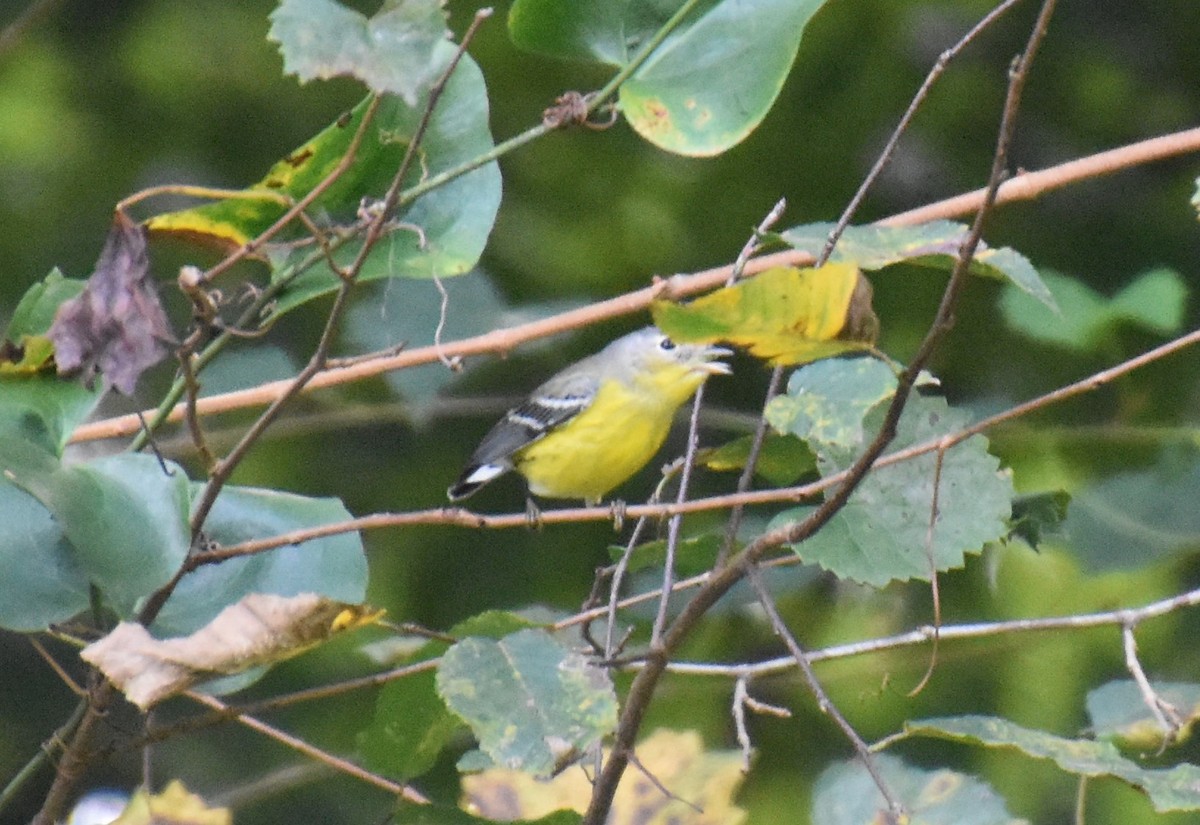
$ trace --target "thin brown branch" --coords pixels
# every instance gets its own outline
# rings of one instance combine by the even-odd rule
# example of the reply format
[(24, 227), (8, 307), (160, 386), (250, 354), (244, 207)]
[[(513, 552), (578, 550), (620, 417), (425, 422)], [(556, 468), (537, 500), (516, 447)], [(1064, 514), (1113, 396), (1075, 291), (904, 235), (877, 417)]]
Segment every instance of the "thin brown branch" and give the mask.
[[(413, 803), (428, 804), (429, 800), (412, 787), (394, 782), (364, 769), (350, 761), (334, 755), (251, 716), (234, 712), (233, 717), (237, 722), (319, 763), (360, 780)], [(184, 696), (215, 711), (225, 712), (229, 706), (214, 697), (188, 690)]]
[[(306, 385), (306, 391), (357, 381), (389, 371), (436, 362), (440, 355), (451, 358), (483, 354), (505, 354), (524, 343), (647, 309), (652, 300), (663, 297), (684, 297), (716, 288), (728, 280), (733, 267), (723, 266), (688, 275), (679, 275), (656, 282), (648, 287), (557, 315), (443, 345), (414, 348), (393, 356), (323, 372)], [(1200, 150), (1200, 127), (1144, 141), (1035, 172), (1022, 173), (1006, 181), (996, 192), (995, 205), (1033, 199), (1066, 185)], [(200, 399), (196, 410), (203, 416), (268, 404), (291, 384), (289, 379)], [(884, 219), (878, 223), (888, 226), (909, 226), (931, 220), (964, 215), (979, 207), (986, 190), (979, 190)], [(137, 416), (123, 415), (83, 425), (72, 434), (73, 442), (128, 436), (138, 431)], [(791, 249), (750, 260), (744, 269), (750, 276), (776, 265), (811, 265), (813, 257)], [(183, 416), (183, 405), (177, 405), (167, 420), (176, 421)]]
[[(439, 508), (432, 510), (397, 513), (380, 513), (336, 523), (307, 528), (214, 550), (194, 559), (192, 563), (198, 566), (324, 537), (348, 532), (419, 525), (438, 525), (480, 529), (507, 529), (528, 527), (525, 513), (491, 515), (474, 513), (461, 508)], [(1072, 398), (1098, 389), (1133, 371), (1151, 364), (1200, 342), (1200, 330), (1195, 330), (1119, 364), (974, 423), (956, 432), (884, 455), (877, 460), (876, 467), (889, 466), (956, 445), (991, 428)], [(625, 515), (632, 518), (667, 518), (678, 513), (685, 514), (738, 507), (809, 500), (846, 479), (846, 470), (804, 485), (713, 496), (681, 503), (627, 505)], [(545, 525), (610, 520), (612, 515), (609, 507), (576, 507), (542, 511), (541, 520)]]
[(763, 608), (773, 631), (782, 641), (800, 672), (809, 691), (813, 696), (820, 711), (831, 718), (844, 735), (851, 743), (885, 801), (895, 824), (904, 820), (904, 806), (885, 781), (867, 744), (828, 695), (815, 674), (808, 656), (783, 620), (757, 566), (752, 564), (746, 577), (754, 590), (759, 603)]

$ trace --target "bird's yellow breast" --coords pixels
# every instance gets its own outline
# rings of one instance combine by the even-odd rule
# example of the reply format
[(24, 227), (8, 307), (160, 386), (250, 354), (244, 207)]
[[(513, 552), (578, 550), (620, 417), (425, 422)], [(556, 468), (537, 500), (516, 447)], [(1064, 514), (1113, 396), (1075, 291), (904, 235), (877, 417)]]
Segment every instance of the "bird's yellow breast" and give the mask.
[(604, 382), (588, 408), (540, 440), (521, 450), (514, 456), (515, 468), (527, 479), (530, 491), (535, 495), (554, 498), (574, 498), (595, 502), (644, 466), (660, 448), (670, 428), (676, 409), (693, 394), (705, 376), (678, 368), (671, 375), (656, 374), (652, 381), (627, 385), (617, 381)]

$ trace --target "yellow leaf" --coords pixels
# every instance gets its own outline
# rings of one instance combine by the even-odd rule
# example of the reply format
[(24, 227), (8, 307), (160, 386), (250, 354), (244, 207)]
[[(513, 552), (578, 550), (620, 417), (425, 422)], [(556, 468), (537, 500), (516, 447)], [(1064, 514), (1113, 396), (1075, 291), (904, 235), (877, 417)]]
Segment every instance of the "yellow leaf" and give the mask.
[(152, 795), (144, 789), (138, 790), (120, 816), (111, 825), (156, 825), (161, 822), (173, 825), (233, 825), (232, 813), (226, 808), (209, 808), (200, 797), (189, 792), (179, 780), (174, 780), (160, 794)]
[(871, 305), (873, 291), (870, 283), (853, 264), (832, 263), (816, 268), (775, 267), (732, 286), (715, 291), (686, 305), (657, 300), (651, 308), (656, 324), (678, 342), (697, 343), (725, 342), (748, 349), (753, 355), (779, 365), (796, 365), (851, 351), (871, 348), (877, 337), (879, 323)]
[[(739, 825), (747, 814), (732, 802), (742, 778), (740, 753), (732, 751), (705, 751), (700, 736), (693, 731), (658, 730), (636, 747), (638, 761), (672, 796), (665, 795), (643, 772), (630, 767), (618, 788), (608, 821), (609, 825)], [(585, 771), (573, 767), (549, 781), (539, 780), (524, 772), (497, 768), (463, 777), (464, 807), (472, 814), (503, 821), (538, 819), (562, 808), (585, 812), (593, 788)]]
[(220, 612), (210, 623), (189, 636), (157, 640), (140, 624), (124, 621), (104, 637), (82, 650), (82, 659), (100, 668), (108, 679), (143, 710), (202, 681), (290, 658), (323, 642), (338, 632), (376, 621), (383, 612), (330, 600), (312, 593), (290, 597), (263, 594), (251, 594)]
[(50, 360), (54, 353), (54, 346), (48, 337), (40, 335), (23, 335), (16, 345), (6, 342), (0, 343), (0, 374), (30, 376), (52, 369)]

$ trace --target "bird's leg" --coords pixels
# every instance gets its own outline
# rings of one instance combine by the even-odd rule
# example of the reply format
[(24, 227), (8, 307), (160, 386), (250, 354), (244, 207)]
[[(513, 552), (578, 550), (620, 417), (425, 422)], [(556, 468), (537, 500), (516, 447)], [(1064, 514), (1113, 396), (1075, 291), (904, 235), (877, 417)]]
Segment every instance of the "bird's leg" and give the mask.
[(531, 497), (527, 497), (525, 511), (526, 521), (528, 529), (539, 531), (542, 529), (542, 514), (540, 509)]

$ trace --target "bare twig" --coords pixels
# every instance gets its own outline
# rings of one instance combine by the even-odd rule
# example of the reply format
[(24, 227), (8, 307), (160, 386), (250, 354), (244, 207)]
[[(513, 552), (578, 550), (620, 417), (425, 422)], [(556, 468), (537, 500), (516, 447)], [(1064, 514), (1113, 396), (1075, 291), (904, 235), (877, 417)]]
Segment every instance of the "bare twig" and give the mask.
[[(251, 716), (234, 712), (233, 717), (239, 723), (315, 761), (360, 780), (413, 803), (428, 804), (429, 800), (412, 787), (394, 782), (364, 769), (345, 759), (336, 756)], [(224, 712), (228, 709), (227, 705), (214, 697), (193, 691), (184, 693), (190, 699), (215, 711)]]
[(1163, 732), (1163, 737), (1160, 750), (1165, 750), (1177, 737), (1183, 728), (1183, 721), (1177, 709), (1158, 694), (1150, 683), (1141, 665), (1137, 652), (1137, 645), (1134, 633), (1135, 624), (1127, 622), (1122, 625), (1122, 637), (1125, 663), (1137, 686), (1145, 704)]
[(941, 76), (950, 62), (1020, 0), (1006, 0), (985, 16), (951, 47), (941, 53), (876, 159), (871, 169), (843, 211), (830, 234), (816, 262), (819, 266), (828, 260), (840, 238), (858, 210), (870, 189), (889, 163), (900, 140), (936, 82)]
[(904, 806), (884, 780), (877, 766), (869, 747), (828, 696), (812, 668), (809, 658), (783, 620), (757, 566), (750, 566), (747, 577), (766, 615), (774, 633), (781, 639), (799, 670), (820, 711), (830, 717), (851, 743), (887, 804), (894, 823), (902, 821)]
[[(941, 626), (941, 605), (938, 573), (934, 541), (936, 526), (940, 513), (939, 503), (942, 473), (946, 448), (944, 444), (937, 450), (932, 487), (932, 492), (929, 517), (926, 534), (926, 552), (930, 567), (930, 583), (935, 629)], [(925, 687), (931, 679), (937, 663), (939, 638), (935, 632), (926, 671), (915, 687), (906, 694), (909, 698), (917, 696)]]
[[(659, 603), (652, 629), (650, 645), (655, 648), (660, 642), (663, 630), (666, 624), (670, 596), (674, 579), (675, 557), (679, 541), (682, 516), (677, 514), (668, 521), (666, 550), (663, 569), (663, 581)], [(701, 384), (694, 396), (685, 452), (676, 499), (677, 504), (687, 501), (692, 471), (694, 467), (699, 440), (699, 423), (704, 395), (704, 385)]]

